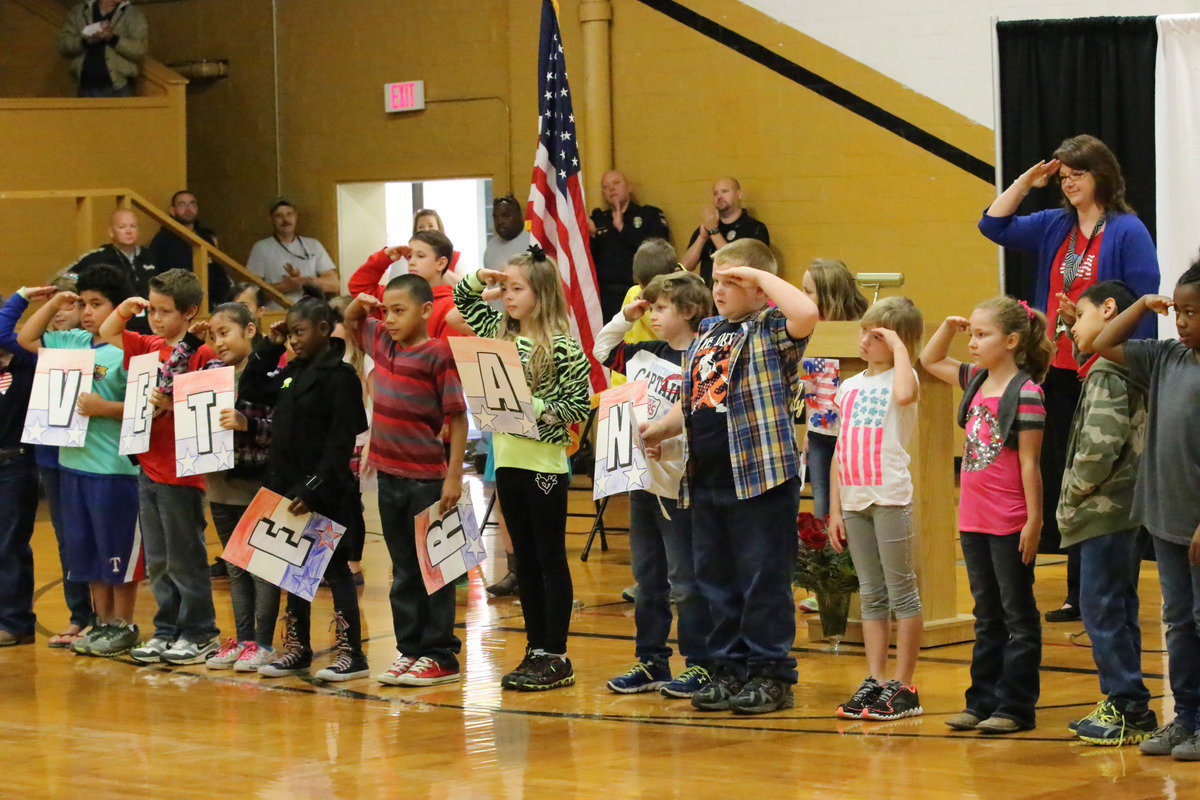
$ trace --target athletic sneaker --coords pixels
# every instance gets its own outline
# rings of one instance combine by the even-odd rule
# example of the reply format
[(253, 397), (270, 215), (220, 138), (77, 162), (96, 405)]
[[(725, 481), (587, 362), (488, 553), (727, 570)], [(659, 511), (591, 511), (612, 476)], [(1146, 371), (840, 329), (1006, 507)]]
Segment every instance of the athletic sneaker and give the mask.
[(790, 683), (772, 677), (758, 676), (746, 683), (741, 690), (728, 701), (729, 708), (736, 714), (762, 714), (791, 708), (794, 703), (792, 687)]
[(1176, 747), (1190, 739), (1194, 733), (1176, 719), (1170, 723), (1159, 728), (1147, 739), (1142, 741), (1139, 746), (1140, 753), (1151, 756), (1171, 755)]
[(630, 603), (635, 603), (637, 598), (638, 588), (636, 584), (625, 588), (621, 592), (621, 597), (623, 601)]
[(869, 705), (878, 697), (883, 690), (883, 686), (875, 680), (872, 676), (868, 676), (860, 685), (852, 697), (836, 709), (835, 715), (842, 718), (861, 718)]
[(516, 688), (516, 683), (524, 679), (532, 666), (535, 658), (534, 654), (531, 650), (527, 649), (525, 654), (518, 666), (501, 678), (501, 685), (502, 689), (512, 689)]
[(1075, 732), (1079, 739), (1089, 744), (1104, 746), (1118, 746), (1137, 743), (1150, 738), (1157, 728), (1157, 718), (1154, 712), (1146, 708), (1136, 709), (1123, 708), (1118, 703), (1110, 701), (1102, 711), (1098, 708), (1096, 713), (1081, 721)]
[(157, 636), (144, 643), (131, 649), (130, 656), (132, 659), (141, 663), (157, 663), (161, 661), (161, 655), (173, 645), (172, 641)]
[(402, 685), (399, 680), (417, 660), (413, 657), (399, 654), (388, 669), (376, 677), (376, 680), (383, 685)]
[(273, 661), (260, 666), (257, 673), (261, 676), (271, 678), (289, 676), (307, 672), (311, 666), (312, 660), (312, 649), (305, 647), (298, 647), (284, 653)]
[(711, 682), (712, 678), (710, 673), (705, 667), (694, 665), (687, 668), (673, 679), (661, 687), (660, 692), (664, 697), (675, 698), (690, 698), (702, 688)]
[(206, 668), (215, 670), (232, 668), (251, 642), (239, 642), (232, 638), (227, 638), (218, 650), (205, 661)]
[(427, 655), (416, 660), (398, 679), (398, 685), (411, 686), (430, 686), (456, 682), (460, 680), (461, 675), (457, 666), (452, 667), (443, 665), (433, 658)]
[(543, 691), (571, 686), (575, 681), (572, 665), (568, 658), (541, 653), (532, 656), (526, 669), (515, 676), (508, 687), (520, 691)]
[(105, 626), (96, 621), (87, 631), (72, 642), (69, 647), (72, 652), (78, 655), (92, 655), (92, 646), (95, 641), (103, 635)]
[(220, 643), (217, 637), (197, 642), (182, 637), (160, 655), (162, 662), (177, 666), (203, 663), (220, 648)]
[(259, 645), (255, 642), (249, 642), (233, 666), (234, 672), (257, 672), (260, 667), (275, 660), (276, 652), (273, 647)]
[(876, 721), (886, 721), (922, 715), (923, 711), (915, 687), (904, 686), (900, 681), (893, 680), (886, 683), (878, 696), (867, 708), (862, 714), (863, 718)]
[(669, 664), (664, 661), (637, 661), (622, 674), (608, 681), (606, 686), (613, 692), (625, 694), (652, 692), (659, 689), (671, 680), (671, 675)]
[(1066, 726), (1071, 733), (1076, 733), (1079, 727), (1084, 721), (1095, 717), (1104, 712), (1111, 702), (1107, 698), (1098, 702), (1091, 712), (1081, 718), (1069, 721)]
[(370, 673), (367, 659), (361, 650), (352, 650), (347, 648), (342, 650), (334, 661), (329, 666), (316, 672), (313, 677), (321, 681), (334, 682), (348, 681), (359, 678), (368, 677)]
[(1200, 734), (1195, 734), (1179, 744), (1172, 750), (1171, 754), (1174, 759), (1178, 761), (1190, 761), (1188, 762), (1200, 761)]
[(137, 626), (122, 621), (118, 621), (103, 627), (99, 635), (91, 639), (89, 654), (98, 657), (112, 657), (126, 653), (138, 642), (140, 632)]
[(726, 670), (712, 675), (710, 682), (694, 693), (691, 698), (692, 706), (698, 710), (707, 711), (724, 711), (730, 708), (730, 700), (741, 691), (744, 683), (736, 674)]

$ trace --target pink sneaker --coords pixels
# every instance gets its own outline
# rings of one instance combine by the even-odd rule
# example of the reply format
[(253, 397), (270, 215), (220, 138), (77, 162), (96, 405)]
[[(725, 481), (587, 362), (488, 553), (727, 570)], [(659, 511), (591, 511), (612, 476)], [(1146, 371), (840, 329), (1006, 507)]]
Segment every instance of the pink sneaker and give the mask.
[(413, 657), (399, 654), (389, 669), (377, 676), (375, 680), (384, 685), (402, 685), (400, 679), (417, 660)]
[(458, 669), (443, 666), (431, 657), (425, 656), (417, 660), (407, 671), (396, 680), (399, 685), (412, 686), (428, 686), (460, 681), (460, 673)]
[(235, 664), (247, 647), (254, 644), (249, 642), (238, 642), (232, 638), (228, 638), (217, 651), (204, 662), (208, 669), (229, 669)]

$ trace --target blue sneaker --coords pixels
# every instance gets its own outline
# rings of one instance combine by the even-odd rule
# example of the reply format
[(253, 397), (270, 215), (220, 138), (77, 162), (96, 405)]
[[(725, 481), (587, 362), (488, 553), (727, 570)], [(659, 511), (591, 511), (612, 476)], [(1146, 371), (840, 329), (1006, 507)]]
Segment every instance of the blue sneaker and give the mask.
[(707, 669), (701, 666), (692, 666), (686, 668), (683, 672), (661, 687), (660, 692), (664, 697), (675, 698), (689, 698), (702, 688), (711, 682), (712, 678)]
[(659, 689), (671, 680), (670, 666), (664, 661), (656, 662), (639, 661), (632, 665), (625, 673), (608, 681), (606, 686), (613, 692), (625, 694), (652, 692)]

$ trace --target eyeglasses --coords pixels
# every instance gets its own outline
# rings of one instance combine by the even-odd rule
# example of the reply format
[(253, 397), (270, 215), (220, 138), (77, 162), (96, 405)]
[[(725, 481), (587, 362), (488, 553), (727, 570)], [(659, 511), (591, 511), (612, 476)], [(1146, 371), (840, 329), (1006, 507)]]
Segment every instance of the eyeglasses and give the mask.
[(1068, 182), (1077, 183), (1090, 174), (1090, 170), (1076, 170), (1068, 172), (1067, 174), (1060, 174), (1058, 177), (1060, 181), (1064, 183)]

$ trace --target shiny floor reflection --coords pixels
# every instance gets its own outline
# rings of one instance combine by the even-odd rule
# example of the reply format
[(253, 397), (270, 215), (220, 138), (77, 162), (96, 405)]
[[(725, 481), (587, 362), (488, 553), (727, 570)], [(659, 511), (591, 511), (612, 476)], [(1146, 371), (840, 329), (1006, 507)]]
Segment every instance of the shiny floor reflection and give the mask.
[[(52, 530), (42, 518), (35, 535), (40, 635), (36, 646), (0, 650), (0, 749), (8, 766), (0, 796), (27, 798), (211, 798), (510, 798), (537, 797), (646, 798), (685, 800), (733, 795), (748, 798), (956, 797), (961, 798), (1087, 797), (1091, 800), (1200, 797), (1200, 765), (1141, 757), (1135, 748), (1094, 749), (1072, 742), (1063, 725), (1091, 708), (1098, 696), (1095, 674), (1080, 624), (1046, 625), (1039, 728), (1002, 740), (950, 732), (942, 719), (960, 709), (970, 656), (968, 644), (924, 651), (917, 677), (926, 716), (885, 724), (838, 721), (830, 713), (855, 687), (866, 669), (859, 647), (808, 643), (802, 627), (797, 643), (800, 677), (794, 710), (752, 718), (694, 712), (686, 701), (668, 701), (656, 695), (617, 696), (603, 685), (633, 658), (633, 608), (620, 600), (620, 590), (631, 582), (625, 535), (610, 535), (611, 550), (579, 562), (588, 524), (573, 519), (569, 546), (577, 596), (585, 604), (573, 619), (571, 649), (578, 685), (536, 696), (499, 691), (498, 678), (521, 658), (524, 644), (518, 603), (487, 598), (480, 573), (459, 594), (463, 683), (423, 689), (385, 687), (368, 678), (334, 686), (297, 678), (274, 680), (197, 668), (138, 667), (130, 661), (83, 658), (45, 647), (45, 636), (66, 622)], [(373, 672), (383, 671), (392, 658), (387, 551), (380, 536), (370, 535), (365, 553), (364, 632)], [(1145, 671), (1161, 715), (1166, 669), (1155, 569), (1146, 563), (1142, 582)], [(1064, 564), (1050, 558), (1037, 570), (1042, 608), (1052, 608), (1063, 596)], [(332, 606), (323, 590), (314, 610), (314, 647), (329, 648), (333, 633), (323, 630)], [(232, 630), (227, 586), (214, 583), (222, 628)], [(154, 601), (147, 586), (139, 598), (138, 623), (149, 626)], [(964, 578), (960, 582), (960, 608), (970, 608)], [(620, 524), (622, 511), (614, 506), (610, 521)]]

